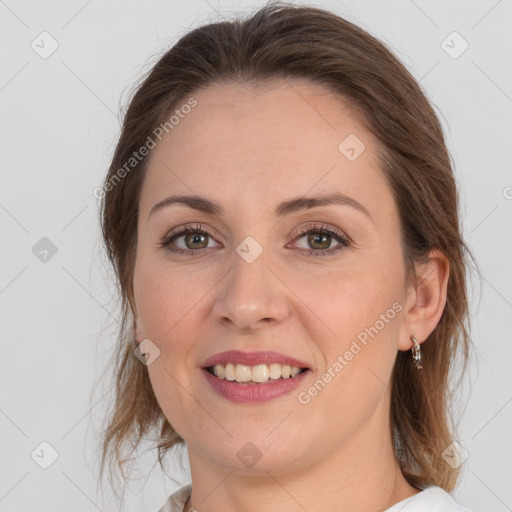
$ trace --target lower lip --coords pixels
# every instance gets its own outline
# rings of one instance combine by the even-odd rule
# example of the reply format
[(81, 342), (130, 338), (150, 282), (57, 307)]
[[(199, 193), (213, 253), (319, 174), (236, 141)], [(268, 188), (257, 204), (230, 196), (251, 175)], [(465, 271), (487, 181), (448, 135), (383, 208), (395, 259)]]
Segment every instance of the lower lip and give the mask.
[(286, 394), (296, 389), (310, 372), (310, 370), (305, 371), (293, 378), (281, 379), (271, 382), (268, 381), (260, 384), (241, 384), (234, 381), (229, 381), (224, 379), (220, 379), (203, 368), (202, 371), (209, 383), (216, 392), (223, 397), (238, 403), (254, 403), (265, 402)]

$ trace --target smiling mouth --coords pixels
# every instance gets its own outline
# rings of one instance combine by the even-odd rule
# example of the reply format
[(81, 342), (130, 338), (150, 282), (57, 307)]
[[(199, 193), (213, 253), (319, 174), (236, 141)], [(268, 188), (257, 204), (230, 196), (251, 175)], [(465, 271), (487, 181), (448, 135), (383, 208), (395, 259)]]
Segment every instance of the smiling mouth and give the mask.
[(274, 363), (269, 365), (263, 364), (252, 367), (244, 365), (240, 365), (231, 363), (226, 363), (228, 364), (211, 366), (204, 368), (208, 372), (221, 380), (226, 380), (237, 384), (246, 385), (255, 385), (290, 380), (309, 370), (308, 368), (302, 368)]

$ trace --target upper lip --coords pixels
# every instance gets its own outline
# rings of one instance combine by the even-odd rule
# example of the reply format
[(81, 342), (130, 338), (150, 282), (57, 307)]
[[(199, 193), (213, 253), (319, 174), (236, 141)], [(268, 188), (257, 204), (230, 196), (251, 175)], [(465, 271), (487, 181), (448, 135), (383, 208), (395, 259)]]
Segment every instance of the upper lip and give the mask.
[(303, 368), (309, 368), (307, 364), (289, 356), (273, 351), (245, 352), (234, 350), (230, 350), (215, 354), (202, 363), (202, 368), (206, 368), (220, 364), (224, 365), (228, 363), (241, 364), (248, 366), (255, 366), (261, 364), (266, 364), (277, 363), (283, 365), (288, 365)]

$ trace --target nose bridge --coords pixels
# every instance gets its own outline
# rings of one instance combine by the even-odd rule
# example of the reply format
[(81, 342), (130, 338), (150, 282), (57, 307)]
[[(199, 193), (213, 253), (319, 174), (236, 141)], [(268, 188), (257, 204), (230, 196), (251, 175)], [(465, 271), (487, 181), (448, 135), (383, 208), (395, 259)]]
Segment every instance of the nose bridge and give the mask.
[(282, 321), (288, 313), (288, 303), (286, 295), (280, 282), (269, 268), (270, 263), (263, 253), (257, 254), (258, 249), (253, 240), (245, 239), (233, 254), (232, 268), (223, 284), (223, 288), (217, 297), (214, 309), (214, 314), (219, 321), (228, 322), (240, 329), (247, 330), (272, 322)]

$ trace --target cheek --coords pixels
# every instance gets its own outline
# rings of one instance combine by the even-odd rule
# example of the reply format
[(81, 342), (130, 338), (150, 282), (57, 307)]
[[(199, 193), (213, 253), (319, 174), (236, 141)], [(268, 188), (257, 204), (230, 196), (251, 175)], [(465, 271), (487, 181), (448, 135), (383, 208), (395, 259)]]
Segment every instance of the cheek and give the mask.
[(161, 261), (154, 261), (141, 255), (137, 263), (134, 276), (134, 288), (136, 305), (145, 336), (162, 342), (172, 336), (182, 325), (187, 323), (187, 317), (194, 314), (194, 309), (198, 306), (208, 289), (208, 284), (203, 277), (192, 272), (188, 272), (175, 266), (171, 267)]
[[(322, 353), (325, 370), (336, 374), (338, 385), (332, 386), (345, 397), (379, 394), (389, 378), (396, 355), (400, 322), (402, 277), (400, 264), (386, 265), (383, 261), (360, 259), (342, 270), (316, 279), (304, 279), (294, 290), (315, 313), (317, 323), (325, 326), (321, 335), (316, 341), (317, 347)], [(368, 379), (374, 382), (375, 386), (369, 385)]]
[[(349, 340), (365, 329), (379, 320), (381, 314), (385, 314), (400, 298), (401, 282), (399, 268), (385, 267), (381, 262), (367, 261), (362, 257), (351, 263), (345, 262), (340, 270), (312, 276), (304, 275), (297, 279), (293, 286), (293, 291), (329, 330), (332, 338)], [(395, 316), (393, 310), (390, 315)]]
[(134, 276), (135, 298), (144, 336), (156, 344), (160, 351), (159, 357), (147, 367), (150, 381), (157, 400), (165, 416), (180, 435), (185, 432), (197, 411), (192, 410), (188, 402), (189, 396), (183, 389), (192, 389), (191, 382), (197, 369), (186, 364), (192, 360), (189, 356), (194, 344), (190, 341), (198, 339), (199, 334), (196, 330), (202, 323), (193, 319), (200, 311), (200, 299), (206, 292), (197, 287), (203, 280), (192, 280), (189, 276), (184, 278), (184, 272), (178, 272), (154, 261), (140, 257)]
[[(324, 334), (315, 340), (316, 349), (322, 353), (322, 359), (319, 363), (317, 378), (327, 384), (314, 400), (320, 409), (331, 410), (335, 403), (335, 410), (340, 412), (331, 419), (337, 428), (356, 429), (367, 418), (374, 414), (383, 398), (389, 391), (389, 382), (397, 352), (397, 339), (401, 308), (399, 291), (400, 283), (377, 267), (372, 272), (370, 266), (365, 266), (366, 272), (344, 272), (325, 280), (317, 280), (313, 286), (308, 288), (310, 292), (308, 299), (323, 323), (329, 326), (330, 331), (324, 330)], [(316, 388), (304, 391), (312, 397), (323, 387), (321, 383)], [(345, 415), (350, 410), (349, 418)]]

